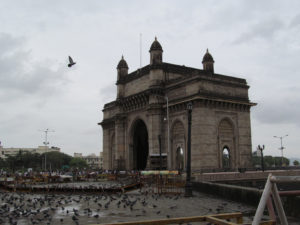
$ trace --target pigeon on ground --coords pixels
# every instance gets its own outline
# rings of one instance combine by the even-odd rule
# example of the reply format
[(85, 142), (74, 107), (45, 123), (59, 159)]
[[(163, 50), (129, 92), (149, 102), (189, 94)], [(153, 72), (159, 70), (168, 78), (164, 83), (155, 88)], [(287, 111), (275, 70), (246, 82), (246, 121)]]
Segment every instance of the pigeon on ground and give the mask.
[(69, 56), (69, 62), (68, 67), (71, 67), (77, 63), (75, 62), (74, 62), (72, 58)]

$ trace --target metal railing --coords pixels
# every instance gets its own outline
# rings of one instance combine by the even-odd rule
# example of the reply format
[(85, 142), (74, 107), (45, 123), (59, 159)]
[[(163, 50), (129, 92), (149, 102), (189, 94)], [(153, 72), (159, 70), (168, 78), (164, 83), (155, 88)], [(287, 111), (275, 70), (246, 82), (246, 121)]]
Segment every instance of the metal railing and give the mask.
[(259, 225), (262, 218), (265, 207), (267, 206), (271, 219), (276, 221), (276, 217), (275, 212), (273, 206), (273, 201), (277, 210), (281, 225), (288, 225), (288, 223), (283, 207), (280, 197), (280, 194), (283, 195), (299, 195), (300, 191), (285, 191), (280, 193), (278, 190), (277, 187), (276, 183), (289, 183), (300, 182), (300, 176), (272, 176), (272, 174), (269, 174), (265, 187), (258, 206), (256, 212), (252, 225)]
[[(197, 222), (207, 222), (212, 224), (221, 225), (233, 225), (244, 224), (243, 221), (243, 217), (242, 213), (238, 212), (234, 213), (229, 213), (210, 215), (201, 216), (187, 217), (173, 218), (165, 219), (151, 220), (139, 221), (127, 222), (115, 223), (105, 224), (108, 225), (160, 225), (175, 224), (179, 224)], [(275, 221), (263, 221), (258, 224), (262, 225), (275, 225)], [(236, 222), (234, 222), (230, 220), (234, 220)]]

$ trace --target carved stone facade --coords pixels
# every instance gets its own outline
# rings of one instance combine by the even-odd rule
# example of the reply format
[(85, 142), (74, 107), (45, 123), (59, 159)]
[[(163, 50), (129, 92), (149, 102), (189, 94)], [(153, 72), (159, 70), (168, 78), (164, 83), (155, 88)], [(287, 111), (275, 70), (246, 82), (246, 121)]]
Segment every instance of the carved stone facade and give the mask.
[(207, 51), (202, 60), (203, 70), (163, 62), (163, 51), (159, 42), (155, 39), (150, 48), (150, 64), (128, 74), (128, 66), (123, 56), (117, 67), (117, 97), (115, 101), (105, 104), (103, 111), (103, 120), (100, 124), (103, 129), (103, 168), (108, 169), (136, 169), (140, 170), (147, 169), (156, 169), (160, 167), (171, 169), (182, 169), (186, 167), (187, 131), (187, 113), (186, 106), (188, 102), (192, 102), (193, 106), (192, 117), (191, 138), (192, 170), (222, 168), (229, 167), (233, 169), (251, 166), (251, 138), (250, 107), (256, 104), (251, 103), (248, 96), (248, 86), (245, 79), (237, 78), (214, 73), (214, 61), (212, 55)]

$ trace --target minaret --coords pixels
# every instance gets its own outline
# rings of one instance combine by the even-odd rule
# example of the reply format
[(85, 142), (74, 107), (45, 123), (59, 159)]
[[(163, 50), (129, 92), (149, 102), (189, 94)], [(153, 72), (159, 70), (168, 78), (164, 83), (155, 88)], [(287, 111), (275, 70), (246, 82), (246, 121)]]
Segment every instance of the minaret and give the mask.
[(155, 39), (151, 46), (149, 51), (150, 53), (150, 65), (159, 64), (163, 63), (162, 62), (162, 55), (163, 51), (162, 47), (159, 42), (158, 43), (156, 36)]
[(128, 68), (129, 70), (127, 63), (124, 59), (123, 54), (122, 57), (118, 64), (117, 68), (118, 74), (118, 82), (123, 76), (128, 75)]
[(122, 78), (124, 78), (127, 74), (128, 76), (128, 68), (129, 70), (127, 63), (124, 59), (123, 54), (122, 57), (118, 64), (117, 69), (117, 98), (123, 97), (124, 95), (124, 84), (122, 82)]
[(208, 51), (208, 48), (206, 52), (206, 53), (203, 58), (202, 62), (203, 66), (203, 70), (213, 73), (214, 73), (214, 60), (212, 56)]

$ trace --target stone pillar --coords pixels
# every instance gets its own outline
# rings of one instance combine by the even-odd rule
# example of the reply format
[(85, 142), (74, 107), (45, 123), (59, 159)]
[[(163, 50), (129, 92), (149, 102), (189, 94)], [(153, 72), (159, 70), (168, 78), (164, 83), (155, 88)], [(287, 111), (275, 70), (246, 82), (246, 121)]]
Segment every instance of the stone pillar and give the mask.
[(114, 167), (119, 170), (125, 170), (125, 122), (124, 118), (118, 116), (115, 122), (116, 148), (116, 164), (118, 164)]
[(149, 155), (147, 165), (147, 169), (151, 169), (150, 167), (151, 161), (150, 163), (151, 158), (151, 154), (159, 154), (159, 144), (158, 135), (161, 135), (161, 127), (162, 129), (161, 123), (161, 119), (162, 113), (161, 106), (158, 102), (158, 98), (156, 96), (152, 95), (153, 96), (149, 96), (149, 104), (150, 106), (148, 110), (148, 135), (149, 151)]
[(110, 139), (109, 134), (109, 130), (103, 128), (103, 169), (109, 169), (109, 143)]
[(150, 78), (149, 87), (151, 88), (152, 86), (161, 85), (161, 84), (164, 79), (164, 74), (163, 70), (162, 70), (160, 65), (156, 65), (152, 66), (152, 67), (150, 71), (149, 78)]

